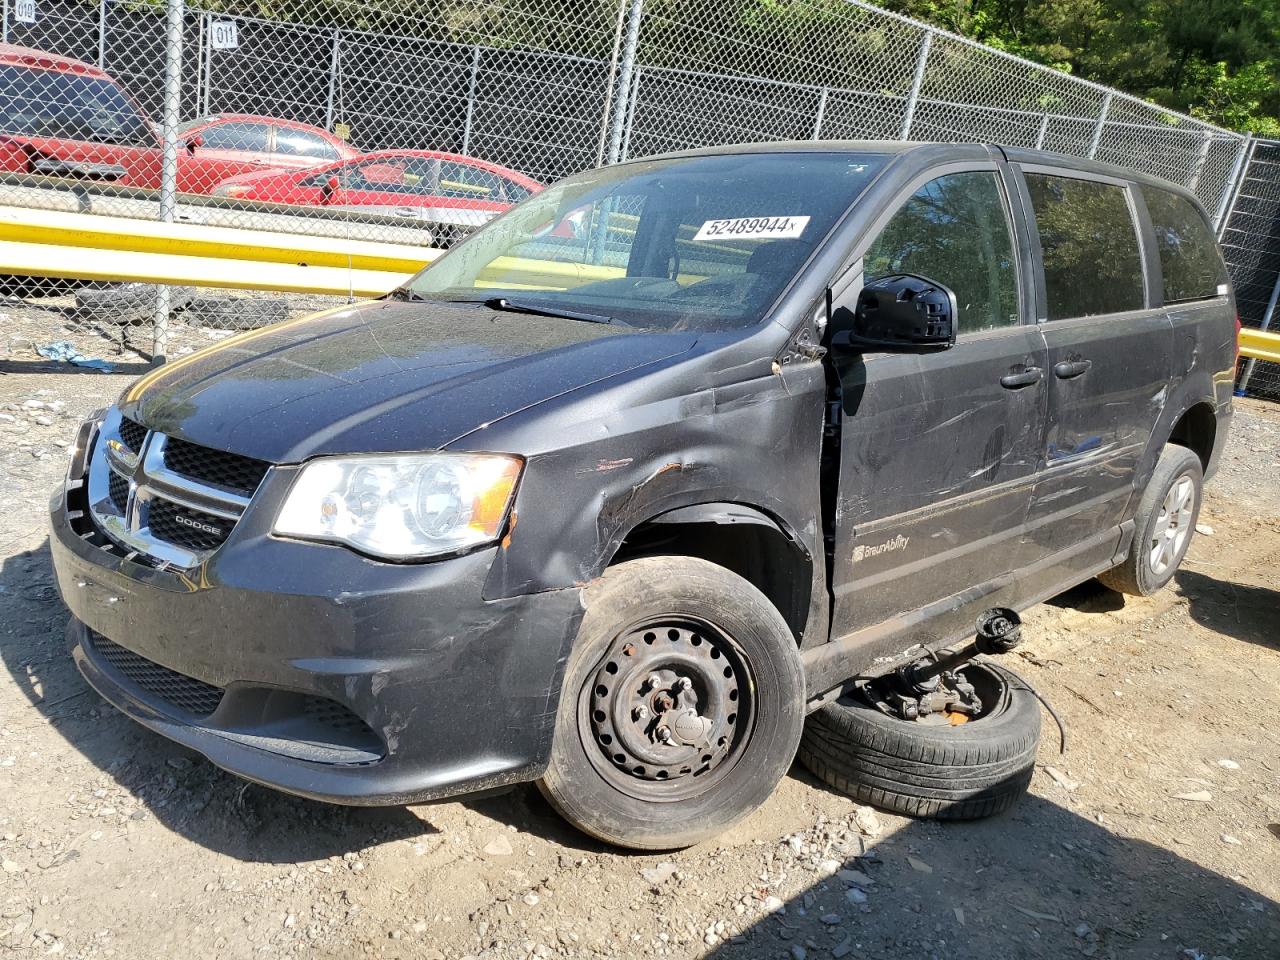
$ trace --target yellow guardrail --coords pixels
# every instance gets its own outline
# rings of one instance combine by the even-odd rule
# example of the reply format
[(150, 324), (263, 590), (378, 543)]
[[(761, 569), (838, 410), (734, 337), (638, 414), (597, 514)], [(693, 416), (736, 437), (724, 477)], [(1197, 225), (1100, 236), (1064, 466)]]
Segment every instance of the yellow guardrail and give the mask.
[(157, 283), (375, 297), (393, 288), (444, 252), (438, 248), (184, 223), (164, 223), (59, 211), (0, 206), (0, 274), (95, 280), (132, 280)]
[(1266, 332), (1249, 328), (1241, 328), (1239, 335), (1240, 354), (1244, 357), (1276, 363), (1280, 363), (1280, 333)]

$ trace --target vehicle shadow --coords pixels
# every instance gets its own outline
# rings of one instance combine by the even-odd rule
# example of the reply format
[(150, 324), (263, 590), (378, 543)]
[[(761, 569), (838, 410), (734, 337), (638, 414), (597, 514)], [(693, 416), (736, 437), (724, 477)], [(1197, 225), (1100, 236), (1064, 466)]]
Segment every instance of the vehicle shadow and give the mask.
[(1218, 579), (1184, 567), (1174, 576), (1180, 594), (1189, 601), (1189, 613), (1196, 622), (1205, 627), (1243, 641), (1280, 651), (1280, 591), (1265, 587)]
[(114, 359), (107, 359), (113, 369), (106, 371), (79, 366), (66, 362), (43, 360), (19, 361), (21, 360), (0, 360), (0, 375), (11, 374), (52, 374), (67, 375), (71, 374), (101, 376), (105, 373), (109, 375), (121, 375), (129, 377), (136, 377), (151, 371), (154, 367), (151, 363), (142, 360), (125, 362)]
[[(225, 773), (202, 758), (135, 723), (104, 702), (81, 677), (66, 650), (64, 636), (68, 615), (56, 590), (47, 540), (37, 549), (0, 557), (0, 622), (13, 627), (0, 644), (0, 656), (13, 681), (35, 711), (79, 753), (129, 795), (139, 809), (195, 843), (240, 860), (280, 864), (322, 859), (364, 848), (435, 833), (433, 827), (405, 807), (369, 808), (343, 807), (286, 795)], [(100, 779), (91, 771), (65, 771), (72, 782)]]
[[(1122, 836), (1103, 825), (1041, 797), (1029, 795), (1007, 814), (969, 823), (914, 822), (877, 840), (859, 838), (857, 829), (840, 820), (825, 827), (825, 843), (794, 858), (777, 855), (766, 876), (802, 874), (819, 877), (785, 899), (781, 908), (765, 914), (707, 953), (718, 960), (755, 960), (760, 957), (945, 957), (949, 960), (1083, 956), (1136, 958), (1211, 957), (1259, 958), (1280, 956), (1280, 905), (1231, 879), (1145, 841)], [(763, 881), (746, 915), (758, 914), (771, 885)], [(825, 857), (847, 873), (808, 872)]]
[(1110, 589), (1094, 578), (1075, 586), (1045, 601), (1046, 605), (1060, 609), (1069, 609), (1084, 613), (1109, 613), (1123, 609), (1126, 601), (1124, 595)]

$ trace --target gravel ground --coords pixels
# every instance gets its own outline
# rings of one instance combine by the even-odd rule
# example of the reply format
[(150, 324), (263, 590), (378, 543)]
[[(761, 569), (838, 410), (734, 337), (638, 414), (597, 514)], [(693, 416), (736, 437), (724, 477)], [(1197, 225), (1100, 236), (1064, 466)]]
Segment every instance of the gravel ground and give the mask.
[[(62, 639), (66, 616), (51, 579), (43, 510), (78, 419), (114, 397), (145, 365), (87, 328), (64, 327), (56, 304), (40, 312), (9, 303), (0, 360), (0, 637), (0, 927), (0, 955), (137, 958), (274, 956), (444, 958), (606, 957), (827, 958), (1127, 958), (1269, 960), (1280, 957), (1280, 509), (1280, 407), (1242, 400), (1221, 472), (1210, 489), (1199, 534), (1175, 586), (1148, 600), (1125, 599), (1088, 584), (1029, 612), (1026, 644), (1011, 661), (1063, 715), (1070, 741), (1064, 756), (1048, 722), (1031, 794), (1007, 815), (968, 825), (910, 821), (856, 806), (795, 767), (766, 806), (725, 836), (673, 855), (643, 857), (602, 848), (561, 824), (534, 789), (418, 808), (345, 809), (288, 797), (235, 779), (119, 715), (88, 689), (67, 659)], [(116, 375), (81, 372), (37, 358), (32, 345), (64, 338), (119, 365)], [(221, 334), (175, 326), (173, 356)]]

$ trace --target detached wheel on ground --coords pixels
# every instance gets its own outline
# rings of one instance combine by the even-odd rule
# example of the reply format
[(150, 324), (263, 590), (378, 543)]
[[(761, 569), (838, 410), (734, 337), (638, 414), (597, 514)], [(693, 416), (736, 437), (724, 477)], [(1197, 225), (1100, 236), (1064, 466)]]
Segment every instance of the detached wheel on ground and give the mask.
[(233, 330), (257, 329), (286, 319), (288, 315), (288, 303), (282, 300), (218, 297), (202, 297), (191, 300), (182, 318), (190, 325)]
[[(77, 312), (84, 318), (110, 323), (125, 324), (150, 321), (154, 314), (158, 285), (136, 282), (129, 282), (99, 286), (84, 286), (76, 292)], [(183, 286), (170, 286), (170, 310), (175, 311), (183, 309), (192, 301), (195, 293), (194, 288)]]
[(1162, 451), (1136, 511), (1134, 541), (1127, 561), (1097, 577), (1105, 586), (1122, 593), (1138, 596), (1149, 596), (1161, 589), (1172, 579), (1188, 550), (1198, 517), (1202, 497), (1203, 469), (1199, 458), (1192, 450), (1169, 443)]
[(987, 817), (1009, 809), (1026, 791), (1031, 780), (1040, 733), (1039, 702), (1016, 677), (987, 661), (974, 661), (957, 671), (978, 691), (984, 710), (969, 721), (953, 725), (945, 719), (935, 723), (909, 721), (885, 714), (852, 692), (814, 712), (807, 720), (799, 751), (800, 761), (820, 779), (857, 800), (906, 816), (957, 820)]
[(638, 849), (670, 849), (687, 846), (719, 833), (752, 812), (768, 797), (793, 760), (803, 725), (805, 679), (793, 634), (769, 600), (747, 581), (708, 561), (682, 557), (648, 557), (613, 566), (585, 592), (586, 611), (564, 683), (549, 766), (538, 786), (551, 803), (572, 825), (605, 842)]

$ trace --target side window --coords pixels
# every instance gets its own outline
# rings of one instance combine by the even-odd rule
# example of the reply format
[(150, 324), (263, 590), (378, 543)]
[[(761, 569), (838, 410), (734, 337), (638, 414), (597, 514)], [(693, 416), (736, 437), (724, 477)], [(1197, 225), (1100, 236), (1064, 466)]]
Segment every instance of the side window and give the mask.
[(955, 292), (958, 306), (957, 331), (962, 334), (1018, 324), (1017, 266), (1012, 239), (997, 173), (984, 171), (952, 174), (933, 180), (915, 192), (889, 222), (864, 256), (864, 274), (867, 280), (899, 273), (919, 274), (949, 287)]
[(482, 169), (450, 161), (441, 162), (439, 185), (440, 196), (491, 201), (503, 200), (503, 180), (497, 175)]
[(333, 160), (338, 158), (338, 151), (328, 140), (312, 132), (289, 127), (276, 127), (275, 152), (284, 155), (305, 157), (320, 160)]
[(1145, 306), (1144, 279), (1139, 243), (1124, 187), (1055, 175), (1027, 174), (1026, 178), (1041, 242), (1049, 320), (1079, 317), (1141, 309)]
[(208, 149), (235, 150), (239, 151), (266, 152), (268, 147), (269, 126), (262, 124), (231, 122), (230, 123), (214, 124), (204, 129), (200, 134), (203, 147)]
[(1219, 296), (1219, 287), (1228, 283), (1227, 272), (1210, 227), (1195, 206), (1185, 198), (1166, 190), (1143, 186), (1142, 191), (1154, 228), (1163, 277), (1163, 301), (1168, 304)]
[(519, 202), (530, 196), (532, 192), (529, 188), (512, 180), (504, 178), (504, 191), (506, 200), (514, 204)]

